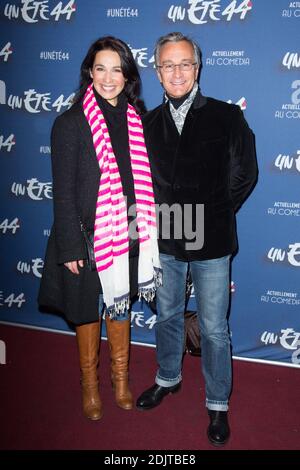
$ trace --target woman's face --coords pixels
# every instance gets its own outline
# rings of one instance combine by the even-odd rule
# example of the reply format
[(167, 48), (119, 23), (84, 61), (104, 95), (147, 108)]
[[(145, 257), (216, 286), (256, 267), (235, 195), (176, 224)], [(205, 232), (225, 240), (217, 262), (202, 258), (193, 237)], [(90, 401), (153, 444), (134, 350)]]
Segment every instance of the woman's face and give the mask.
[(118, 53), (111, 50), (103, 50), (96, 53), (92, 69), (90, 71), (90, 75), (93, 81), (93, 85), (98, 93), (113, 106), (117, 105), (119, 95), (125, 87), (126, 80), (123, 75), (121, 67), (121, 61)]

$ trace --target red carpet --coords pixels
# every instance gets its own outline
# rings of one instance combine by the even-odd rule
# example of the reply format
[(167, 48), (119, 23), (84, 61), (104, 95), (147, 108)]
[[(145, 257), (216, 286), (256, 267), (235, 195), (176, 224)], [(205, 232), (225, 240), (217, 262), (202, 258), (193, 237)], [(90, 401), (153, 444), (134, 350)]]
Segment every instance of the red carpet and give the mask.
[[(107, 343), (103, 340), (100, 356), (101, 397), (104, 403), (104, 416), (99, 422), (92, 422), (83, 417), (81, 410), (78, 361), (75, 337), (16, 327), (0, 325), (0, 339), (6, 342), (6, 364), (0, 366), (1, 387), (0, 392), (0, 419), (1, 425), (0, 448), (6, 450), (92, 449), (121, 450), (155, 449), (160, 450), (216, 450), (207, 440), (206, 433), (208, 419), (204, 404), (203, 380), (199, 370), (199, 358), (189, 356), (185, 358), (182, 390), (176, 395), (167, 397), (159, 407), (148, 412), (120, 410), (115, 404), (109, 378), (109, 360)], [(234, 361), (234, 389), (230, 406), (230, 420), (232, 437), (223, 450), (300, 449), (300, 369)], [(145, 388), (152, 385), (156, 368), (154, 348), (132, 346), (130, 370), (132, 392), (136, 398)]]

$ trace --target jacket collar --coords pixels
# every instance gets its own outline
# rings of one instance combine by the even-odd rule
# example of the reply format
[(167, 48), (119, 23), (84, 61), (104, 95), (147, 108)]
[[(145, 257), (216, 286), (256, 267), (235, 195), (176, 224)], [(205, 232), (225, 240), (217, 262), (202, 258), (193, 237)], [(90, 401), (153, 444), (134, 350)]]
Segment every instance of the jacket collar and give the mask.
[(94, 158), (98, 159), (97, 158), (93, 142), (92, 134), (87, 120), (84, 114), (82, 103), (82, 99), (80, 102), (75, 103), (71, 109), (72, 109), (80, 131), (82, 138), (82, 140), (85, 144), (90, 154)]
[(187, 126), (191, 123), (194, 116), (206, 105), (207, 101), (207, 97), (204, 97), (201, 93), (199, 88), (191, 106), (186, 116), (181, 136), (179, 134), (174, 121), (171, 115), (168, 102), (162, 104), (162, 123), (163, 127), (162, 128), (163, 132), (164, 140), (169, 145), (173, 144), (177, 145), (179, 139), (183, 141), (186, 133), (185, 131)]
[(202, 108), (207, 102), (207, 97), (203, 96), (200, 90), (199, 88), (196, 94), (195, 98), (192, 105), (192, 108), (196, 110)]
[[(194, 110), (192, 109), (197, 110), (203, 107), (207, 102), (207, 97), (203, 96), (200, 90), (200, 88), (198, 88), (198, 89), (191, 107), (189, 111)], [(163, 106), (166, 108), (170, 107), (169, 106), (169, 99), (168, 101), (163, 103)]]

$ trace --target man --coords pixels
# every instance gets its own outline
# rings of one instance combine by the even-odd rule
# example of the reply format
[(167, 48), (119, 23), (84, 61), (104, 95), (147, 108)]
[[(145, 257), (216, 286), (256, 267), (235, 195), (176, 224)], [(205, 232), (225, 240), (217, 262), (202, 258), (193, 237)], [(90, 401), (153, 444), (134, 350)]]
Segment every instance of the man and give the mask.
[[(158, 369), (154, 385), (143, 393), (137, 400), (137, 409), (148, 410), (159, 405), (166, 395), (177, 392), (181, 386), (181, 372), (184, 331), (184, 312), (186, 275), (189, 264), (193, 281), (201, 335), (202, 367), (206, 388), (206, 406), (211, 420), (207, 431), (210, 442), (216, 445), (226, 444), (230, 434), (227, 414), (232, 382), (231, 371), (231, 349), (227, 318), (229, 301), (229, 285), (230, 257), (237, 249), (235, 214), (254, 186), (257, 176), (257, 169), (253, 135), (247, 124), (239, 107), (202, 96), (197, 82), (201, 69), (201, 52), (196, 43), (180, 33), (171, 33), (158, 40), (155, 51), (157, 75), (165, 91), (165, 102), (147, 114), (144, 119), (145, 135), (152, 171), (156, 201), (159, 207), (174, 207), (173, 217), (166, 218), (166, 211), (162, 211), (162, 226), (160, 230), (160, 256), (163, 273), (163, 286), (158, 289), (157, 296), (158, 315), (155, 330), (156, 338)], [(191, 234), (196, 236), (191, 243)], [(169, 230), (171, 235), (165, 236)]]

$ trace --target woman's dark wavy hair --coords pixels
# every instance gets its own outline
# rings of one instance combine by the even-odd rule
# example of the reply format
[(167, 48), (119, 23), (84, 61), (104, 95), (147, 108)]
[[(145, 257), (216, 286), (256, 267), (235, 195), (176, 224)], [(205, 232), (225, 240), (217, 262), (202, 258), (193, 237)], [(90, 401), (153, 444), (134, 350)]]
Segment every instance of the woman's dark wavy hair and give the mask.
[(87, 88), (92, 81), (90, 74), (90, 70), (92, 69), (96, 54), (100, 51), (105, 50), (111, 50), (117, 52), (120, 58), (122, 71), (124, 76), (127, 80), (125, 84), (124, 91), (130, 104), (134, 107), (139, 114), (143, 114), (146, 110), (144, 102), (140, 99), (141, 87), (141, 81), (137, 66), (135, 62), (130, 48), (121, 40), (112, 36), (106, 36), (98, 39), (91, 45), (82, 63), (80, 71), (80, 83), (78, 91), (75, 98), (75, 102), (80, 101), (83, 97)]

